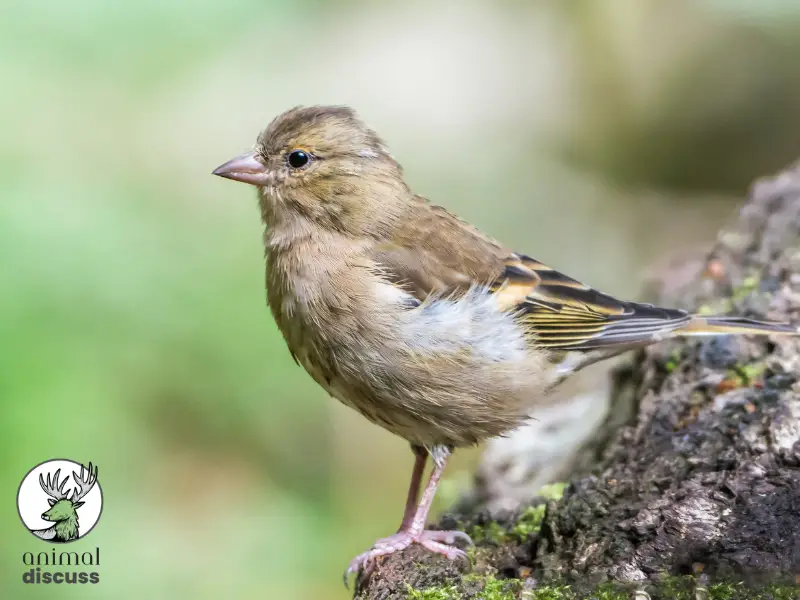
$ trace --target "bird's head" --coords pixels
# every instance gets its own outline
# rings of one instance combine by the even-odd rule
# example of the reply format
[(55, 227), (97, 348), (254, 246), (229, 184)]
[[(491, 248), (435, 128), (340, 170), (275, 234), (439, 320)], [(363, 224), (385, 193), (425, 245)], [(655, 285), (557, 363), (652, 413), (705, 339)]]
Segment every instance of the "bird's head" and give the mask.
[(340, 106), (295, 107), (274, 119), (259, 136), (254, 149), (225, 163), (212, 172), (216, 175), (259, 187), (263, 215), (268, 226), (277, 219), (306, 219), (320, 226), (360, 235), (370, 228), (368, 221), (379, 217), (381, 210), (391, 215), (394, 204), (401, 205), (409, 193), (402, 176), (402, 169), (392, 157), (377, 134), (363, 123), (351, 108)]

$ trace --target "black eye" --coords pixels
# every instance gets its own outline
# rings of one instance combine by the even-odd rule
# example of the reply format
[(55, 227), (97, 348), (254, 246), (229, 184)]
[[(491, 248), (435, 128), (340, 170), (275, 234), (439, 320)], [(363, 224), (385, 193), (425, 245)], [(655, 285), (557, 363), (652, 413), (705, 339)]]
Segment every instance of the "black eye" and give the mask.
[(304, 151), (300, 150), (295, 150), (290, 152), (287, 159), (289, 166), (295, 169), (299, 169), (305, 166), (309, 163), (311, 159), (308, 153)]

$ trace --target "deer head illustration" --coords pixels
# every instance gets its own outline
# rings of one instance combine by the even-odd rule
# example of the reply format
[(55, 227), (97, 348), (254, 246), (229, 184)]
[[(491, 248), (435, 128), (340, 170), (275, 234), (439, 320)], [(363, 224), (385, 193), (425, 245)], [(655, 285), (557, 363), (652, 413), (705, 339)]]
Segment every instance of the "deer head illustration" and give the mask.
[(80, 475), (73, 470), (72, 474), (74, 483), (71, 498), (65, 490), (69, 475), (59, 484), (60, 468), (53, 474), (52, 481), (49, 472), (46, 479), (40, 473), (39, 481), (42, 488), (49, 497), (48, 501), (50, 508), (41, 515), (44, 520), (56, 523), (49, 528), (31, 531), (39, 537), (54, 542), (68, 542), (78, 538), (78, 518), (77, 509), (85, 504), (81, 501), (97, 482), (97, 466), (92, 471), (92, 463), (89, 463), (88, 471), (81, 465)]

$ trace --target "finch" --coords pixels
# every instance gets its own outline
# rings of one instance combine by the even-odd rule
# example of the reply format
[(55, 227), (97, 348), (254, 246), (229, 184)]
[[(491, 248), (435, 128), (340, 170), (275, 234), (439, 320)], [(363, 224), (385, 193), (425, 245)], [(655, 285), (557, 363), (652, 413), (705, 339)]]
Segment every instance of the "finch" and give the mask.
[[(426, 520), (445, 465), (452, 451), (513, 430), (549, 403), (547, 392), (571, 373), (598, 360), (672, 337), (735, 334), (798, 334), (797, 327), (736, 317), (696, 316), (680, 310), (620, 300), (600, 292), (528, 256), (509, 249), (451, 213), (414, 193), (405, 182), (402, 169), (379, 136), (347, 106), (296, 107), (275, 118), (258, 137), (254, 149), (219, 166), (212, 174), (256, 186), (265, 233), (267, 300), (292, 356), (329, 394), (410, 443), (415, 459), (404, 515), (398, 530), (352, 560), (344, 578), (377, 559), (416, 543), (452, 559), (466, 556), (453, 542), (471, 542), (463, 532), (425, 530)], [(427, 457), (434, 467), (419, 496)]]

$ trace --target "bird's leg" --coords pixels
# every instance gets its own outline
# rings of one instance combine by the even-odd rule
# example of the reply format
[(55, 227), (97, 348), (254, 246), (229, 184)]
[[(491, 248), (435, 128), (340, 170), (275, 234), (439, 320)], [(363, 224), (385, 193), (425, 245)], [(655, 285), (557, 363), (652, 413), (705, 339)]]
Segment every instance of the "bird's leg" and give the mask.
[(415, 514), (407, 531), (414, 541), (422, 545), (431, 551), (442, 554), (451, 559), (466, 557), (466, 553), (452, 545), (458, 538), (471, 545), (472, 541), (466, 533), (459, 531), (431, 530), (425, 530), (425, 525), (442, 475), (452, 450), (444, 446), (435, 446), (430, 452), (434, 465), (431, 475), (420, 500)]
[(415, 515), (418, 503), (419, 492), (428, 455), (427, 450), (423, 447), (412, 445), (412, 450), (415, 455), (415, 461), (410, 482), (404, 514), (399, 531), (407, 530), (410, 526)]
[(444, 446), (436, 446), (429, 451), (434, 463), (434, 467), (418, 504), (417, 497), (426, 459), (426, 455), (414, 448), (417, 457), (412, 475), (404, 517), (400, 528), (397, 533), (377, 541), (370, 550), (361, 554), (352, 560), (345, 574), (345, 585), (349, 575), (364, 567), (368, 571), (376, 558), (398, 552), (416, 542), (433, 552), (445, 555), (450, 559), (466, 558), (465, 552), (451, 545), (458, 539), (473, 544), (468, 535), (459, 531), (425, 530), (425, 525), (434, 497), (451, 450)]

